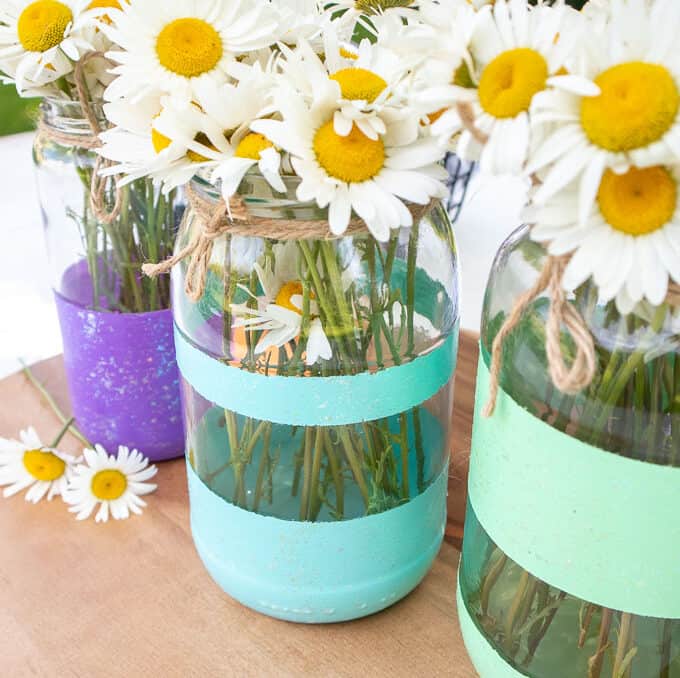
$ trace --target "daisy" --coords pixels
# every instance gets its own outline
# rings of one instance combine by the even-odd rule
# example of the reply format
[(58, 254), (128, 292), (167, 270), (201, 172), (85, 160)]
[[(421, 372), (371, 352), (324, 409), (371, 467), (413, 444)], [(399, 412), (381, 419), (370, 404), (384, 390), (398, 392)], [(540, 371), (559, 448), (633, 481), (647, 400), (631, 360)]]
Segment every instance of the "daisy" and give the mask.
[(600, 299), (605, 302), (615, 299), (621, 313), (629, 313), (635, 305), (644, 300), (657, 307), (667, 296), (669, 278), (680, 283), (680, 172), (678, 166), (654, 166), (642, 168), (632, 167), (620, 175), (610, 169), (604, 170), (593, 205), (584, 226), (579, 219), (579, 184), (575, 182), (543, 205), (534, 206), (528, 215), (530, 221), (536, 224), (531, 231), (535, 240), (547, 242), (548, 251), (555, 256), (573, 254), (565, 270), (563, 282), (566, 290), (574, 290), (591, 277), (598, 287)]
[(284, 58), (280, 64), (287, 80), (310, 101), (321, 98), (335, 98), (337, 107), (334, 117), (334, 129), (340, 136), (347, 136), (354, 125), (370, 139), (376, 139), (387, 130), (379, 114), (389, 108), (396, 108), (401, 102), (395, 91), (409, 68), (409, 61), (385, 46), (364, 40), (357, 46), (348, 47), (342, 44), (334, 27), (329, 27), (323, 32), (324, 60), (320, 58), (306, 41), (302, 41), (295, 51), (282, 47)]
[(298, 199), (305, 202), (315, 200), (320, 208), (329, 207), (328, 217), (330, 229), (336, 236), (344, 233), (350, 222), (352, 210), (364, 221), (373, 235), (380, 241), (388, 241), (391, 229), (412, 225), (413, 217), (403, 200), (425, 205), (433, 198), (446, 196), (446, 188), (442, 182), (446, 177), (446, 171), (437, 164), (443, 154), (436, 140), (417, 138), (417, 125), (412, 124), (415, 116), (406, 110), (395, 116), (382, 115), (386, 131), (373, 140), (354, 124), (348, 134), (338, 134), (335, 128), (335, 115), (338, 111), (336, 92), (326, 91), (310, 104), (297, 92), (287, 89), (278, 91), (277, 104), (284, 120), (259, 120), (251, 125), (252, 130), (262, 134), (274, 144), (290, 152), (292, 166), (301, 180), (297, 190)]
[[(232, 327), (243, 327), (250, 331), (266, 331), (256, 344), (255, 353), (260, 354), (274, 347), (281, 347), (301, 335), (305, 319), (303, 315), (303, 287), (298, 274), (298, 249), (294, 242), (282, 243), (273, 246), (274, 264), (262, 266), (255, 263), (255, 269), (263, 292), (263, 296), (255, 297), (245, 288), (241, 288), (257, 301), (257, 308), (250, 308), (245, 304), (234, 304), (231, 309), (237, 317)], [(311, 318), (308, 328), (305, 363), (312, 366), (321, 358), (327, 360), (332, 359), (332, 350), (318, 315), (317, 305), (312, 296), (309, 303), (309, 313)]]
[[(462, 132), (457, 149), (460, 155), (468, 157), (480, 154), (480, 168), (491, 173), (517, 173), (523, 168), (531, 142), (530, 109), (535, 96), (547, 90), (576, 91), (582, 94), (593, 94), (597, 88), (588, 80), (565, 74), (563, 69), (578, 46), (581, 33), (575, 25), (579, 19), (578, 13), (562, 3), (552, 6), (541, 4), (533, 8), (524, 0), (499, 0), (491, 7), (485, 7), (480, 10), (470, 46), (474, 67), (473, 73), (461, 71), (452, 74), (454, 83), (473, 92), (472, 121), (476, 134), (466, 127)], [(460, 130), (460, 121), (452, 114), (432, 130), (449, 135)], [(480, 137), (487, 138), (482, 150)]]
[(230, 153), (230, 147), (223, 134), (212, 135), (212, 129), (207, 125), (205, 116), (195, 104), (178, 101), (168, 97), (148, 96), (132, 104), (128, 98), (107, 103), (104, 108), (107, 119), (116, 126), (100, 135), (103, 145), (97, 152), (115, 164), (101, 173), (108, 175), (126, 175), (119, 183), (124, 185), (141, 177), (148, 176), (163, 183), (165, 192), (187, 183), (200, 168), (215, 166), (225, 153)]
[(239, 82), (219, 84), (208, 80), (196, 87), (196, 102), (204, 114), (203, 128), (211, 139), (220, 138), (224, 140), (229, 136), (229, 143), (223, 148), (212, 176), (213, 181), (220, 180), (223, 197), (227, 200), (236, 192), (244, 175), (255, 165), (274, 190), (281, 192), (287, 190), (280, 176), (281, 168), (281, 154), (267, 138), (251, 131), (250, 126), (253, 121), (273, 114), (275, 110), (270, 95), (273, 79), (271, 72), (257, 64), (239, 68)]
[(146, 482), (157, 474), (157, 467), (149, 464), (149, 460), (136, 450), (130, 451), (126, 446), (119, 446), (117, 456), (109, 456), (103, 446), (95, 445), (94, 449), (84, 449), (85, 463), (76, 466), (68, 487), (63, 496), (65, 502), (70, 504), (69, 511), (77, 514), (75, 519), (80, 520), (88, 518), (94, 509), (99, 505), (95, 518), (95, 522), (106, 522), (110, 515), (114, 520), (127, 519), (131, 513), (141, 514), (141, 510), (147, 503), (139, 497), (155, 491), (157, 485)]
[[(530, 160), (528, 171), (538, 172), (543, 184), (535, 197), (536, 202), (544, 202), (575, 179), (580, 182), (579, 219), (584, 224), (606, 168), (622, 173), (632, 166), (640, 167), (677, 162), (680, 158), (680, 53), (677, 48), (677, 27), (680, 22), (680, 4), (674, 0), (615, 0), (609, 7), (609, 21), (604, 36), (592, 34), (585, 57), (578, 62), (581, 74), (588, 77), (596, 90), (593, 94), (573, 92), (546, 93), (537, 104), (537, 113), (542, 122), (554, 124), (556, 129), (548, 135)], [(589, 22), (599, 26), (602, 20)]]
[(65, 432), (65, 428), (52, 446), (48, 447), (43, 445), (33, 427), (20, 432), (20, 441), (0, 439), (0, 486), (5, 486), (2, 496), (9, 497), (27, 488), (25, 499), (35, 504), (46, 496), (49, 501), (56, 495), (63, 495), (72, 474), (72, 466), (76, 460), (71, 455), (65, 455), (54, 449)]
[(73, 62), (77, 61), (83, 53), (95, 49), (83, 36), (83, 30), (101, 11), (97, 9), (88, 10), (88, 0), (19, 0), (13, 3), (5, 2), (0, 13), (0, 63), (2, 68), (15, 82), (20, 95), (26, 90), (53, 82), (73, 70)]
[(269, 45), (277, 40), (278, 25), (276, 13), (265, 0), (175, 0), (171, 2), (149, 0), (122, 5), (122, 12), (112, 12), (114, 23), (107, 31), (111, 39), (121, 48), (112, 50), (106, 55), (121, 65), (112, 70), (118, 77), (108, 89), (107, 96), (112, 100), (126, 95), (135, 99), (143, 96), (155, 87), (186, 100), (191, 100), (196, 84), (206, 79), (227, 80), (230, 67), (239, 56)]

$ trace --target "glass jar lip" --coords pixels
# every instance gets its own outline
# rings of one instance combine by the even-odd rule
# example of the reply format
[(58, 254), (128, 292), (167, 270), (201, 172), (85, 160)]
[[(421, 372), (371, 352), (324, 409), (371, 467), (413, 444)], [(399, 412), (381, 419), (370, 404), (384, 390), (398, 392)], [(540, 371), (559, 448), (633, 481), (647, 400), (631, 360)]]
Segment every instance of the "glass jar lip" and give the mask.
[[(62, 132), (73, 134), (91, 135), (92, 131), (89, 123), (83, 112), (80, 102), (69, 99), (50, 96), (42, 98), (40, 105), (41, 122), (47, 127)], [(102, 128), (106, 128), (106, 120), (103, 101), (96, 101), (89, 103)]]
[[(286, 188), (286, 192), (279, 192), (272, 188), (256, 166), (248, 171), (242, 180), (237, 193), (238, 197), (242, 199), (252, 216), (265, 218), (298, 219), (328, 221), (328, 207), (320, 208), (314, 200), (302, 201), (297, 198), (297, 190), (302, 180), (296, 175), (282, 175), (282, 180)], [(220, 200), (221, 196), (219, 183), (215, 184), (209, 179), (209, 171), (203, 170), (194, 175), (191, 181), (192, 188), (203, 198), (216, 203)]]

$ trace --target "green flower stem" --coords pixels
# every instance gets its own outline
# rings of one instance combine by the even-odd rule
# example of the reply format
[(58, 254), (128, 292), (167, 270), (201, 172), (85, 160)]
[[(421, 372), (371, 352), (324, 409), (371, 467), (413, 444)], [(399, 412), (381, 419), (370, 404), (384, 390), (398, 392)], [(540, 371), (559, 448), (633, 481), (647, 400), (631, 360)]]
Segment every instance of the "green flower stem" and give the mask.
[(415, 406), (412, 411), (413, 426), (415, 441), (416, 458), (417, 468), (417, 484), (418, 492), (421, 493), (424, 491), (425, 487), (424, 466), (425, 468), (425, 455), (422, 438), (422, 428), (420, 418), (420, 406)]
[(407, 501), (410, 497), (409, 466), (409, 451), (408, 428), (407, 412), (403, 412), (399, 414), (400, 428), (400, 448), (401, 456), (402, 478), (402, 498)]
[(407, 330), (408, 334), (407, 343), (407, 355), (412, 359), (415, 355), (415, 331), (414, 324), (415, 302), (415, 280), (417, 256), (417, 252), (419, 237), (419, 224), (416, 220), (411, 229), (408, 246), (407, 261), (407, 299), (406, 303), (407, 311)]
[(336, 501), (336, 518), (340, 520), (344, 518), (344, 481), (339, 462), (328, 433), (327, 429), (321, 429), (321, 433), (323, 437), (324, 448), (328, 458), (335, 489)]
[(363, 470), (346, 427), (341, 426), (336, 428), (338, 435), (343, 446), (344, 452), (362, 496), (366, 508), (369, 503), (369, 495), (366, 481), (363, 474)]
[(319, 489), (319, 485), (323, 447), (323, 433), (321, 427), (316, 427), (315, 434), (314, 448), (311, 472), (311, 479), (309, 499), (309, 504), (307, 508), (306, 515), (306, 520), (314, 520), (317, 518), (322, 502)]
[(73, 422), (73, 419), (67, 418), (45, 386), (37, 379), (28, 365), (20, 361), (23, 373), (29, 381), (39, 392), (62, 424), (66, 424), (67, 420), (71, 422), (68, 429), (72, 435), (88, 448), (93, 449), (94, 445), (84, 436)]
[(303, 475), (302, 490), (300, 502), (299, 519), (303, 521), (307, 519), (308, 507), (310, 493), (311, 479), (313, 438), (314, 434), (312, 427), (306, 427), (304, 433), (303, 469)]
[(75, 420), (72, 416), (64, 423), (61, 429), (52, 442), (49, 446), (51, 448), (56, 448), (59, 444)]
[(252, 510), (256, 512), (258, 511), (260, 502), (262, 497), (265, 475), (265, 471), (271, 462), (269, 454), (270, 454), (270, 445), (272, 429), (272, 425), (268, 424), (264, 431), (263, 446), (262, 454), (259, 463), (255, 490)]
[(367, 248), (367, 260), (369, 273), (370, 283), (371, 321), (371, 327), (373, 335), (376, 358), (376, 363), (379, 368), (383, 368), (384, 364), (382, 354), (382, 347), (380, 335), (380, 331), (381, 327), (380, 318), (382, 314), (378, 298), (376, 271), (375, 250), (378, 246), (371, 242)]

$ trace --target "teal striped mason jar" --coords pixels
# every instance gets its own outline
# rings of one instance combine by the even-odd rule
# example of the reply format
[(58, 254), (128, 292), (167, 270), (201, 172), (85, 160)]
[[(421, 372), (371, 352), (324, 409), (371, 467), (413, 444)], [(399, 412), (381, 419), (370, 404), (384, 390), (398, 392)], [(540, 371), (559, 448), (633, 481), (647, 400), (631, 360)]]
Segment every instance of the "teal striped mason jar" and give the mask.
[[(428, 572), (444, 535), (453, 386), (458, 334), (458, 268), (451, 224), (440, 203), (413, 207), (414, 225), (392, 233), (387, 242), (377, 242), (364, 227), (351, 228), (351, 235), (335, 238), (327, 234), (327, 212), (296, 198), (297, 179), (287, 178), (287, 194), (274, 193), (259, 174), (248, 174), (242, 183), (238, 200), (259, 233), (225, 232), (214, 239), (202, 295), (196, 302), (184, 291), (189, 265), (184, 261), (173, 270), (173, 300), (177, 356), (182, 376), (192, 531), (196, 547), (212, 578), (233, 598), (264, 614), (301, 623), (333, 622), (362, 617), (387, 607), (408, 594)], [(211, 185), (195, 178), (190, 192), (195, 206), (188, 209), (177, 246), (180, 251), (205, 224), (195, 204), (216, 205), (220, 195)]]
[[(469, 479), (469, 500), (459, 578), (458, 605), (461, 628), (470, 655), (481, 677), (528, 676), (535, 678), (680, 678), (680, 587), (677, 580), (680, 534), (680, 311), (671, 296), (658, 307), (642, 302), (624, 316), (612, 302), (603, 303), (594, 282), (588, 280), (567, 296), (562, 318), (571, 319), (576, 311), (594, 342), (594, 378), (577, 393), (562, 392), (552, 381), (546, 348), (550, 303), (546, 293), (535, 296), (503, 344), (499, 392), (491, 417), (483, 411), (489, 399), (494, 341), (519, 300), (536, 284), (549, 256), (524, 227), (508, 239), (499, 252), (486, 290)], [(558, 343), (568, 366), (577, 359), (576, 343), (563, 322)]]

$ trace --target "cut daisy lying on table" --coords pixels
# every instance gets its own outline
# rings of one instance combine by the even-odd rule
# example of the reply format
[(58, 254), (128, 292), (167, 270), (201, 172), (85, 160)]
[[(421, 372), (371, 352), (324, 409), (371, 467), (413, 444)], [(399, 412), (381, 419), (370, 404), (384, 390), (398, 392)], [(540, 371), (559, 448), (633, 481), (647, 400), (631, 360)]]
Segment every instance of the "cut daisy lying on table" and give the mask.
[(68, 420), (50, 446), (44, 445), (33, 427), (20, 432), (18, 440), (0, 438), (0, 487), (4, 487), (3, 496), (8, 498), (26, 489), (25, 500), (36, 504), (46, 497), (48, 501), (57, 495), (70, 506), (69, 511), (75, 513), (78, 520), (87, 519), (98, 506), (95, 522), (106, 522), (109, 516), (116, 520), (127, 519), (132, 513), (141, 514), (146, 502), (140, 497), (155, 491), (157, 485), (147, 482), (157, 474), (157, 467), (136, 450), (130, 451), (126, 446), (120, 446), (116, 455), (109, 455), (101, 445), (94, 445), (92, 449), (85, 448), (82, 456), (76, 457), (63, 453), (56, 449), (73, 424), (73, 420)]

